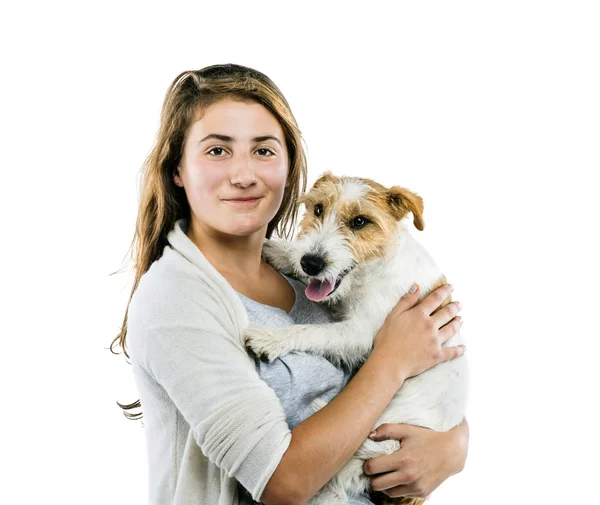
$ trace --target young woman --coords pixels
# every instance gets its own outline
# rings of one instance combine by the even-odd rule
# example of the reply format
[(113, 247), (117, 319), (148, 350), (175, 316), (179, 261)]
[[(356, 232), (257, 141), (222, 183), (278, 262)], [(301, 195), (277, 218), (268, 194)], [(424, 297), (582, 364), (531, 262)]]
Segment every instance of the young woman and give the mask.
[[(268, 76), (249, 68), (230, 64), (181, 73), (170, 86), (164, 102), (157, 142), (145, 164), (139, 213), (134, 240), (135, 281), (122, 329), (112, 345), (119, 344), (130, 359), (141, 399), (124, 410), (143, 405), (149, 463), (149, 499), (151, 504), (247, 504), (255, 500), (267, 504), (304, 504), (348, 461), (370, 432), (376, 420), (405, 379), (442, 361), (460, 356), (464, 348), (440, 346), (460, 328), (457, 302), (435, 312), (451, 288), (444, 285), (419, 302), (419, 290), (401, 299), (377, 335), (373, 351), (362, 367), (352, 375), (335, 367), (323, 357), (294, 352), (268, 365), (249, 356), (243, 345), (243, 331), (249, 321), (272, 326), (332, 321), (327, 309), (306, 299), (300, 282), (280, 274), (261, 259), (262, 242), (275, 232), (288, 237), (295, 224), (298, 197), (305, 189), (306, 165), (300, 132), (285, 98)], [(426, 496), (446, 478), (462, 469), (467, 451), (468, 428), (465, 421), (447, 434), (405, 425), (386, 425), (377, 430), (380, 438), (403, 438), (402, 448), (394, 454), (375, 458), (365, 463), (365, 472), (372, 476), (372, 487), (391, 496)], [(319, 396), (331, 402), (312, 416), (310, 402)], [(352, 503), (372, 503), (367, 494), (352, 498)]]

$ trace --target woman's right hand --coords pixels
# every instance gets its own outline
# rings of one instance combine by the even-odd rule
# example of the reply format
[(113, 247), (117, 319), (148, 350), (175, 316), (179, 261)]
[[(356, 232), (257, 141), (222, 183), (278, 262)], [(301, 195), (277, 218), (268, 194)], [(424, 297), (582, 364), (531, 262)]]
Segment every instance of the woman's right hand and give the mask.
[(454, 316), (461, 310), (459, 302), (452, 302), (438, 310), (439, 306), (450, 296), (452, 289), (450, 285), (445, 284), (432, 292), (418, 303), (420, 291), (418, 287), (414, 293), (409, 292), (401, 298), (386, 319), (382, 327), (375, 337), (373, 352), (391, 361), (390, 365), (397, 371), (397, 377), (402, 383), (405, 379), (419, 374), (438, 363), (462, 356), (465, 350), (465, 346), (442, 347), (442, 344), (456, 334), (462, 324), (462, 319)]

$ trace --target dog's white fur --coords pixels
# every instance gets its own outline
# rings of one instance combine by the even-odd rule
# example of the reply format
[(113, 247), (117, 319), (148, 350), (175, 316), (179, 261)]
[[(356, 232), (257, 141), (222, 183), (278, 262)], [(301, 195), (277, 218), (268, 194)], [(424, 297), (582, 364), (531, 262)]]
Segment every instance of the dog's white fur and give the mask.
[[(326, 300), (338, 322), (318, 325), (295, 325), (285, 328), (273, 329), (251, 324), (246, 331), (246, 345), (259, 356), (272, 360), (294, 350), (309, 352), (325, 356), (335, 363), (355, 367), (364, 362), (373, 346), (374, 337), (397, 302), (415, 282), (419, 284), (423, 297), (439, 284), (443, 276), (431, 257), (409, 232), (410, 223), (406, 216), (397, 223), (397, 235), (389, 238), (393, 245), (387, 257), (371, 259), (363, 264), (357, 264), (352, 244), (348, 242), (348, 236), (340, 232), (340, 224), (334, 211), (324, 217), (320, 226), (310, 230), (297, 241), (267, 240), (262, 254), (276, 269), (306, 279), (299, 260), (306, 254), (327, 254), (327, 266), (318, 279), (336, 279), (339, 274), (349, 270), (338, 287)], [(463, 419), (466, 407), (468, 372), (465, 357), (460, 357), (437, 365), (416, 376), (406, 380), (375, 424), (374, 429), (384, 423), (406, 423), (429, 428), (438, 431), (446, 431), (458, 425)], [(364, 460), (391, 453), (400, 448), (397, 440), (377, 442), (367, 439), (352, 458), (309, 503), (314, 504), (348, 504), (347, 494), (356, 494), (369, 489), (370, 481), (363, 471)], [(347, 180), (341, 178), (340, 199), (352, 199), (358, 203), (371, 188), (355, 179)], [(458, 332), (443, 346), (453, 346), (463, 343)], [(313, 402), (315, 410), (323, 406), (324, 402)]]

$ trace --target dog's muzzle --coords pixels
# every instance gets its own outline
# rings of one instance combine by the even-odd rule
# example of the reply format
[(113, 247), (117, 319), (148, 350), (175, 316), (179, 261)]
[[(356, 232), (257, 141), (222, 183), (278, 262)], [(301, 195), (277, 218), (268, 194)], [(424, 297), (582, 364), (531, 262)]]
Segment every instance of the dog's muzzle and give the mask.
[(324, 300), (336, 291), (340, 285), (343, 279), (348, 273), (354, 269), (357, 264), (355, 264), (339, 273), (335, 281), (328, 279), (322, 280), (317, 278), (316, 276), (311, 276), (305, 292), (308, 298), (313, 301), (320, 302)]

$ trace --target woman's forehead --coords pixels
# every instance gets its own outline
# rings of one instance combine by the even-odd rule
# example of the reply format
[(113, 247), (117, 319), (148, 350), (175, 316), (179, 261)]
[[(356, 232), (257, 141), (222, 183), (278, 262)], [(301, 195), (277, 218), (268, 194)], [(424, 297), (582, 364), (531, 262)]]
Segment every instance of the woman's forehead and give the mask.
[(231, 138), (231, 141), (250, 141), (257, 137), (274, 136), (281, 142), (283, 141), (283, 131), (275, 116), (262, 105), (255, 102), (242, 102), (229, 99), (225, 99), (208, 106), (201, 117), (190, 126), (190, 133), (194, 136), (201, 138), (213, 134)]

